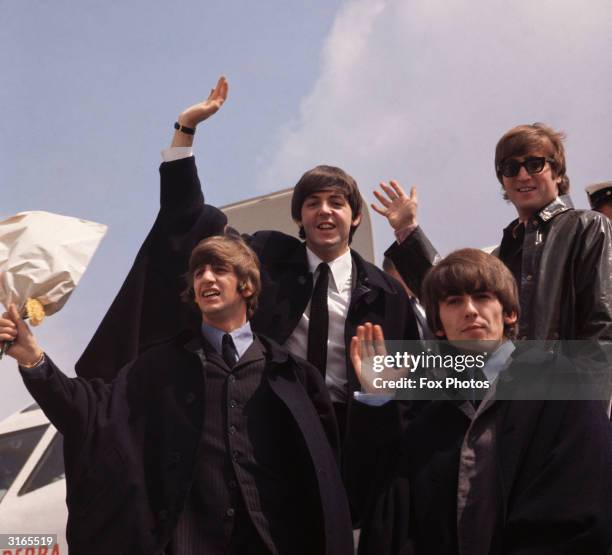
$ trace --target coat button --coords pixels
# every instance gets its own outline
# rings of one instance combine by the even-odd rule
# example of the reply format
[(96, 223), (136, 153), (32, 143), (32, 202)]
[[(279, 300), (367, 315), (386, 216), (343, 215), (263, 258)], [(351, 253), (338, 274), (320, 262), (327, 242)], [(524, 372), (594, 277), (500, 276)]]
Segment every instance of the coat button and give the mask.
[(164, 509), (163, 509), (158, 512), (158, 519), (161, 521), (165, 521), (168, 517), (168, 511)]
[(238, 485), (236, 481), (234, 480), (230, 480), (228, 483), (228, 487), (231, 489), (235, 489)]
[(232, 459), (235, 461), (237, 461), (240, 457), (240, 452), (238, 451), (233, 451), (232, 455)]
[(232, 399), (230, 402), (230, 407), (232, 408), (236, 408), (238, 407), (238, 403), (237, 401)]
[(236, 379), (234, 375), (230, 375), (228, 378), (228, 381), (231, 383), (235, 382), (235, 378)]
[(531, 281), (533, 279), (533, 275), (532, 274), (528, 274), (526, 277), (527, 282), (528, 281)]
[(235, 513), (235, 510), (232, 508), (230, 508), (226, 510), (226, 515), (229, 519), (230, 518), (234, 517)]
[(177, 463), (181, 460), (181, 456), (180, 452), (176, 451), (175, 451), (170, 454), (169, 461), (172, 463)]
[(235, 434), (236, 432), (236, 427), (233, 425), (232, 424), (229, 428), (229, 433), (231, 434)]
[(188, 393), (185, 398), (185, 400), (186, 404), (190, 404), (194, 402), (196, 397), (194, 393)]

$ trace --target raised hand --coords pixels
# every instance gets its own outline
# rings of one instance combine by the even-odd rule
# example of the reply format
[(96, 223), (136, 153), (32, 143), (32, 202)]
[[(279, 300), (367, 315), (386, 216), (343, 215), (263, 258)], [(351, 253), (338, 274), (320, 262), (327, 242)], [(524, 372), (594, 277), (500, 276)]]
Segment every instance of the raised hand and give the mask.
[(178, 120), (180, 124), (187, 127), (194, 128), (200, 123), (216, 113), (221, 107), (227, 98), (228, 92), (228, 83), (225, 77), (221, 75), (216, 85), (211, 91), (207, 99), (191, 106), (181, 113)]
[(387, 355), (382, 328), (378, 325), (374, 325), (368, 322), (357, 327), (356, 334), (351, 340), (350, 349), (351, 360), (363, 392), (381, 394), (394, 393), (395, 390), (384, 387), (376, 387), (382, 384), (384, 380), (397, 380), (407, 375), (409, 370), (392, 368), (382, 365), (382, 358)]
[(8, 355), (16, 359), (19, 364), (26, 367), (35, 364), (41, 357), (43, 353), (26, 323), (21, 318), (15, 305), (11, 303), (8, 312), (4, 313), (0, 319), (0, 342), (10, 341), (14, 342), (7, 351)]
[(410, 226), (417, 225), (417, 211), (418, 201), (416, 187), (412, 186), (409, 197), (404, 191), (397, 181), (391, 180), (388, 184), (384, 182), (379, 183), (382, 192), (374, 190), (374, 195), (383, 207), (371, 203), (372, 209), (378, 213), (386, 217), (394, 231), (398, 231)]

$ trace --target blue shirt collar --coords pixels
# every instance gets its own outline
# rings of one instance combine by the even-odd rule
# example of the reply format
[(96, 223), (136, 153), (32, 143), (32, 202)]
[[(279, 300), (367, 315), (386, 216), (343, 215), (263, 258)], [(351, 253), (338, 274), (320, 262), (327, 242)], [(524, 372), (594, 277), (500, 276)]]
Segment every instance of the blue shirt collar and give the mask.
[(500, 375), (498, 374), (506, 367), (511, 355), (515, 348), (513, 342), (509, 340), (505, 340), (490, 356), (482, 370), (490, 384)]
[[(242, 357), (253, 341), (253, 335), (250, 324), (248, 320), (243, 326), (229, 333), (231, 336), (238, 354), (238, 360)], [(202, 322), (201, 330), (203, 337), (207, 340), (217, 353), (222, 354), (222, 339), (226, 332)]]

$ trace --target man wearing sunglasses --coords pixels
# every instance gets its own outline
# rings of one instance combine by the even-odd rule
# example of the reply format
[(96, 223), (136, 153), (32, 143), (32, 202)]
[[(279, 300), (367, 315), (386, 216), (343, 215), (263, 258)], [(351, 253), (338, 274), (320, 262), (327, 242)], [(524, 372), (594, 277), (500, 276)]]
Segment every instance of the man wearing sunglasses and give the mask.
[[(585, 210), (575, 210), (562, 198), (569, 190), (563, 142), (564, 135), (541, 123), (521, 125), (506, 132), (498, 142), (495, 152), (495, 171), (503, 190), (503, 197), (515, 206), (518, 217), (504, 229), (501, 243), (494, 253), (510, 268), (519, 286), (521, 314), (519, 322), (519, 339), (612, 339), (612, 231), (610, 223), (602, 214)], [(409, 287), (419, 295), (424, 273), (440, 258), (416, 221), (416, 189), (407, 196), (397, 182), (381, 183), (382, 191), (374, 194), (382, 205), (372, 207), (387, 218), (395, 231), (398, 240), (385, 254), (391, 258)]]

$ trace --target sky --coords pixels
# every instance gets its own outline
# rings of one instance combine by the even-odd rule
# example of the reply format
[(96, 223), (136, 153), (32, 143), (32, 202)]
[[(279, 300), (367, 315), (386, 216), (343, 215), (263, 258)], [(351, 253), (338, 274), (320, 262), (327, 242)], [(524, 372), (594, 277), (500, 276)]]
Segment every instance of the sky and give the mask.
[[(308, 2), (186, 1), (174, 4), (153, 0), (131, 2), (58, 0), (53, 2), (0, 0), (0, 48), (2, 125), (0, 131), (0, 221), (24, 210), (45, 210), (108, 224), (109, 230), (84, 277), (65, 307), (34, 330), (41, 345), (68, 375), (117, 292), (157, 212), (159, 151), (169, 144), (179, 111), (204, 98), (222, 73), (230, 83), (229, 99), (219, 113), (198, 128), (194, 150), (208, 203), (222, 205), (293, 186), (305, 170), (322, 163), (340, 166), (355, 177), (367, 201), (380, 180), (396, 179), (407, 187), (418, 186), (420, 223), (442, 254), (461, 247), (494, 245), (515, 212), (502, 198), (493, 169), (494, 144), (513, 125), (541, 121), (566, 132), (568, 169), (575, 206), (586, 208), (585, 184), (612, 178), (611, 36), (612, 4), (607, 0), (572, 1), (466, 0), (312, 0)], [(0, 362), (0, 419), (31, 402), (11, 358)], [(393, 237), (384, 219), (373, 213), (377, 262)]]

